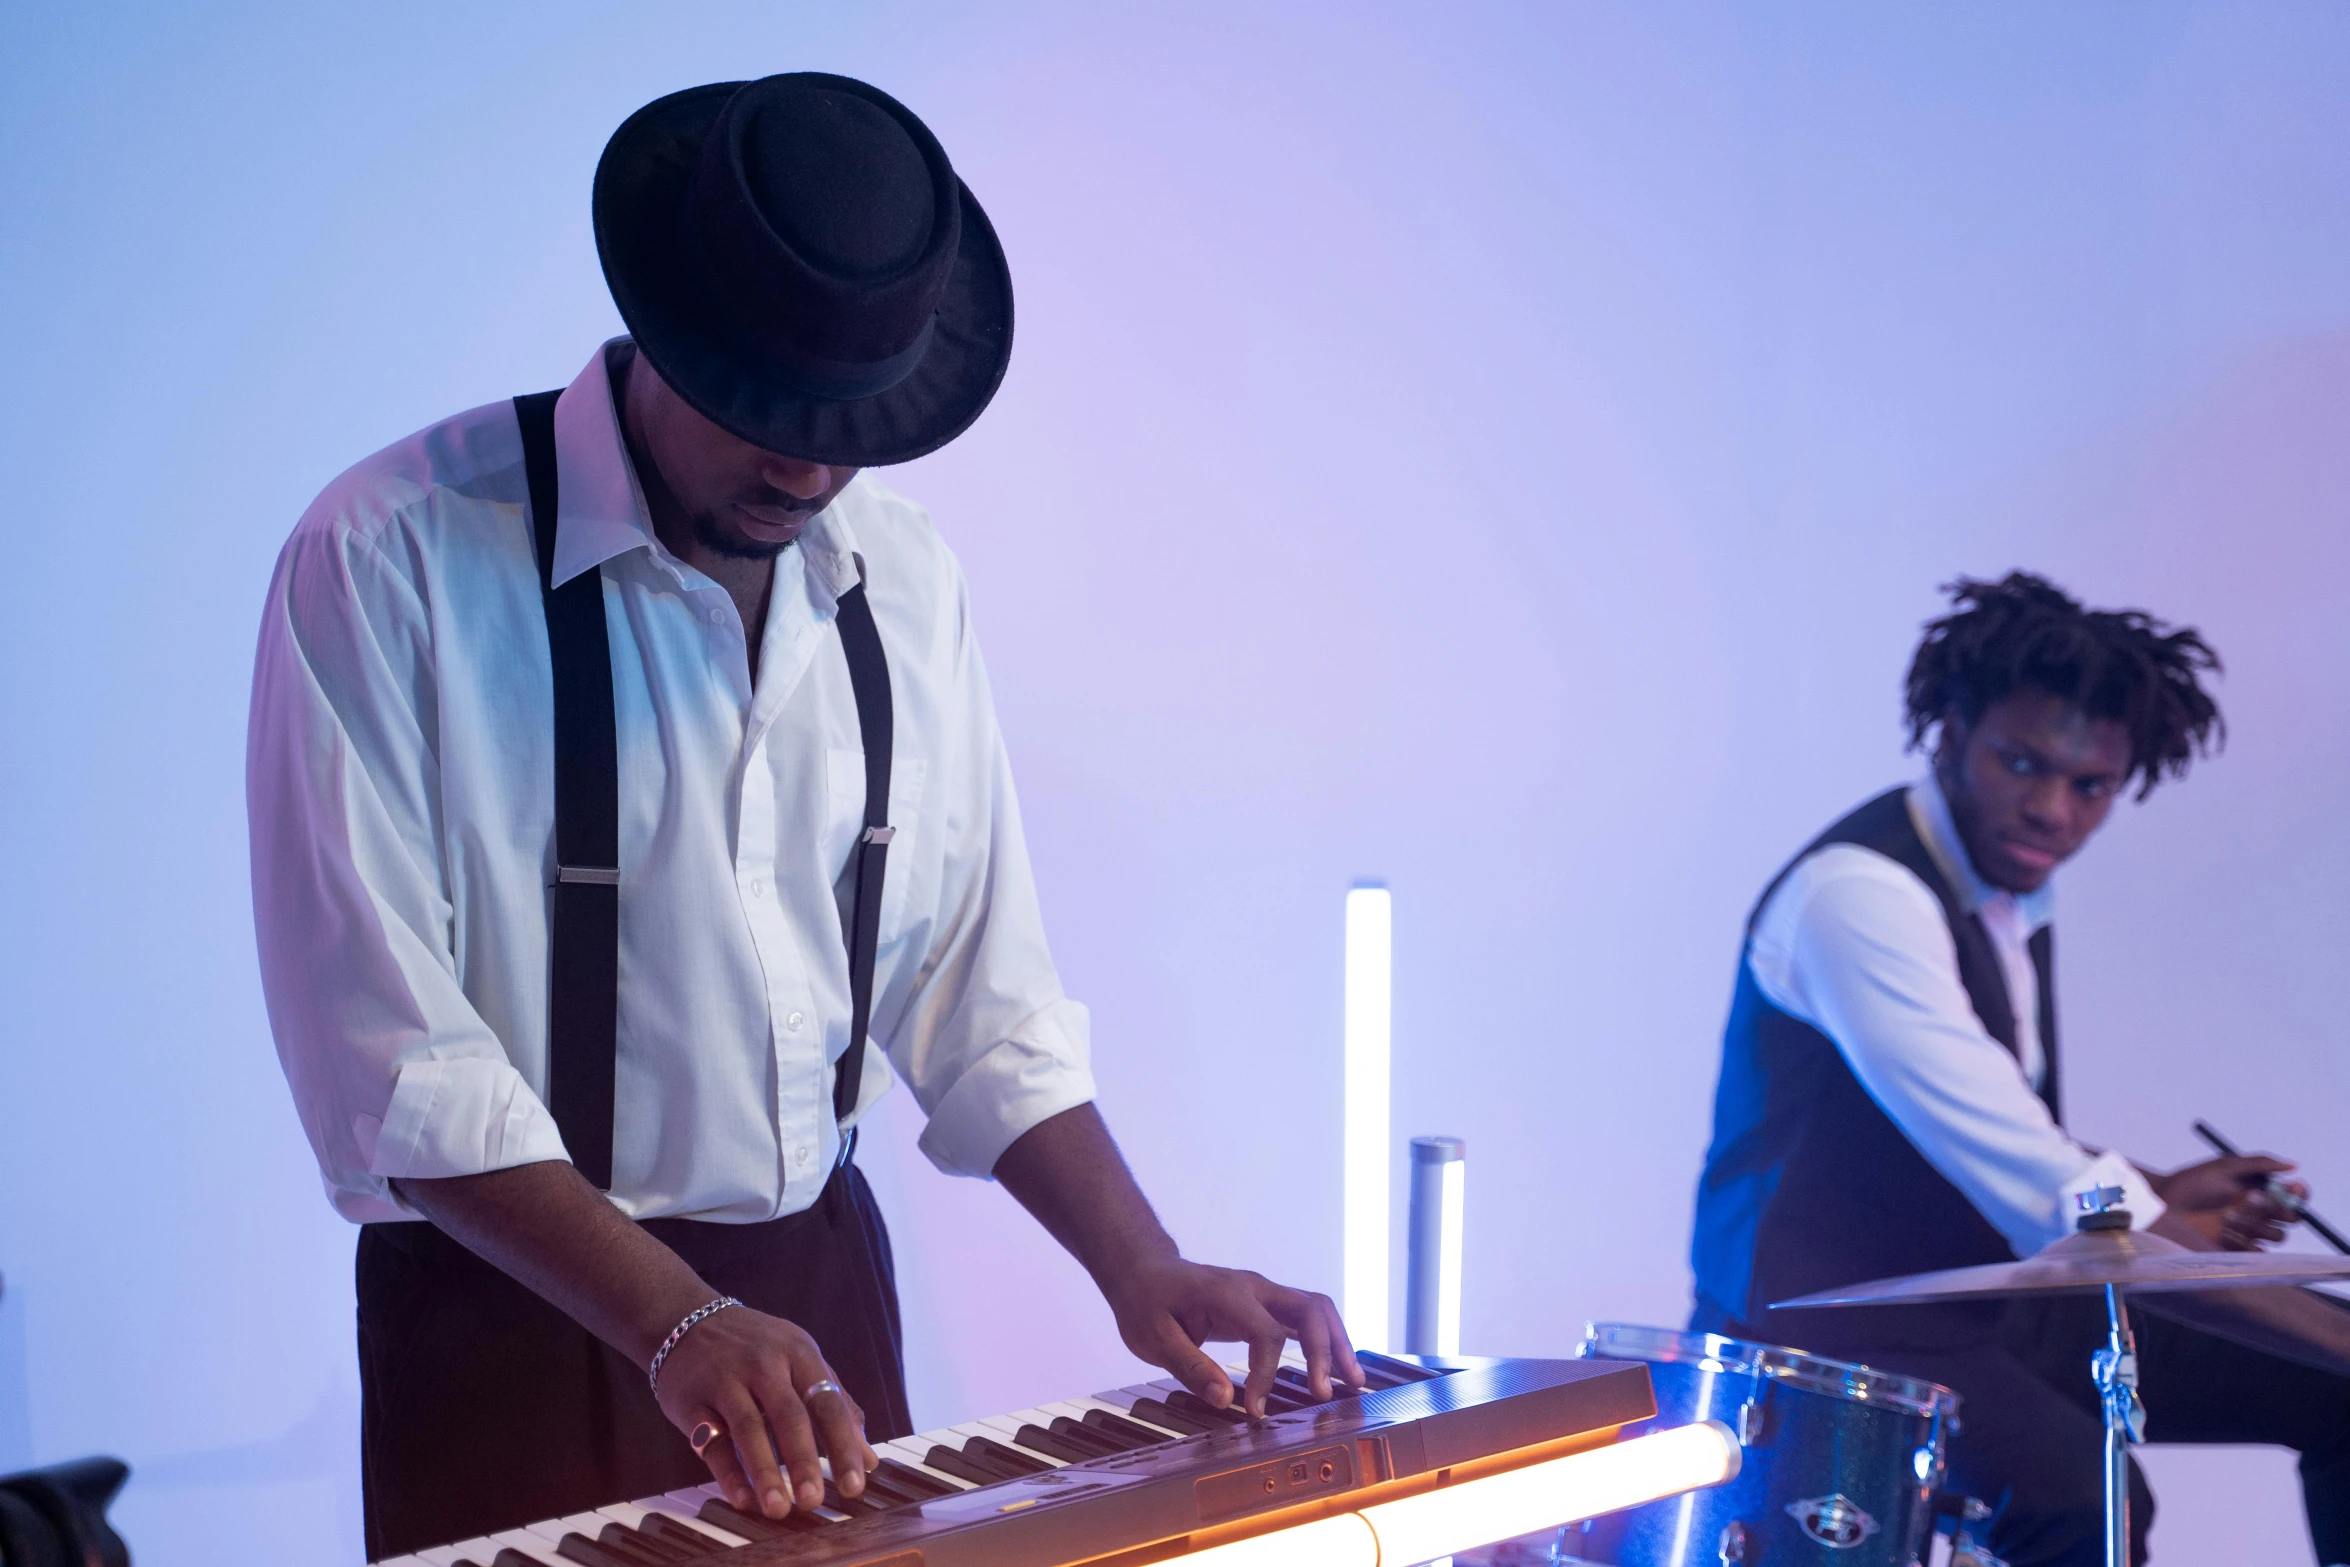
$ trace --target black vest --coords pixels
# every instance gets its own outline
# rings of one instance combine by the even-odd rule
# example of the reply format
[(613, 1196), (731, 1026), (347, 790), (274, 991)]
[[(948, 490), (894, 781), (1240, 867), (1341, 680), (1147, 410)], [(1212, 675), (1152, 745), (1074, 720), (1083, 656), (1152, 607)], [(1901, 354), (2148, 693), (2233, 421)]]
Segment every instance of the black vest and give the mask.
[[(1768, 1341), (1809, 1345), (1942, 1345), (1987, 1335), (2003, 1311), (1997, 1303), (1787, 1312), (1766, 1309), (1774, 1301), (1869, 1279), (2015, 1259), (2009, 1244), (1925, 1158), (1867, 1094), (1829, 1037), (1766, 1000), (1743, 953), (1716, 1094), (1713, 1138), (1698, 1189), (1693, 1249), (1699, 1326), (1739, 1325)], [(1822, 834), (1774, 877), (1748, 919), (1748, 934), (1774, 891), (1800, 860), (1827, 844), (1853, 844), (1886, 856), (1916, 875), (1935, 895), (1954, 938), (1961, 982), (1985, 1030), (2012, 1052), (2017, 1048), (2014, 1015), (1998, 956), (1980, 919), (1964, 911), (1911, 820), (1904, 788), (1873, 798)], [(2050, 930), (2042, 928), (2029, 944), (2039, 982), (2038, 1030), (2047, 1064), (2043, 1100), (2060, 1119)]]

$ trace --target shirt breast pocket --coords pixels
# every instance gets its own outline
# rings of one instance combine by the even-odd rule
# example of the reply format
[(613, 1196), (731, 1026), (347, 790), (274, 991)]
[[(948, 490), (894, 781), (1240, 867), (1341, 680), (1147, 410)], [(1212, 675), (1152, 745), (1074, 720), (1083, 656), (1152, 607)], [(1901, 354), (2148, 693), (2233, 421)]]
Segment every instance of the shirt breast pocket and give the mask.
[[(892, 760), (888, 818), (894, 831), (888, 852), (879, 939), (881, 947), (890, 946), (903, 929), (912, 873), (924, 849), (921, 807), (928, 766), (923, 758), (900, 756)], [(827, 751), (827, 813), (822, 845), (823, 863), (833, 871), (845, 916), (852, 890), (847, 879), (851, 856), (865, 824), (866, 788), (865, 757), (861, 751), (835, 748)]]

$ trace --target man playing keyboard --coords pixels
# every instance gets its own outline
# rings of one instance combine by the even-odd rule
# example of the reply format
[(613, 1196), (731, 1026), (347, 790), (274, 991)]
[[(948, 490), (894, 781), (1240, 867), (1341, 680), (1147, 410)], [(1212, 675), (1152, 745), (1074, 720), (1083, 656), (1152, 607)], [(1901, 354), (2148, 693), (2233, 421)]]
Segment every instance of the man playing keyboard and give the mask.
[[(1130, 1346), (1212, 1407), (1263, 1410), (1292, 1339), (1313, 1397), (1362, 1376), (1327, 1298), (1184, 1258), (1156, 1220), (1093, 1105), (1086, 1011), (1062, 994), (1043, 934), (1012, 785), (958, 566), (922, 511), (859, 473), (936, 450), (972, 423), (1000, 383), (1012, 338), (1009, 275), (988, 219), (914, 115), (863, 83), (808, 73), (680, 92), (631, 116), (603, 154), (592, 199), (599, 255), (629, 335), (602, 346), (564, 392), (460, 413), (366, 460), (328, 486), (286, 545), (265, 607), (247, 761), (257, 927), (273, 1033), (332, 1202), (355, 1222), (368, 1550), (378, 1558), (714, 1479), (742, 1514), (777, 1519), (824, 1498), (860, 1495), (879, 1440), (910, 1435), (887, 1231), (851, 1155), (856, 1124), (899, 1076), (927, 1114), (922, 1149), (944, 1171), (997, 1179), (1089, 1270)], [(1200, 1347), (1213, 1340), (1249, 1345), (1242, 1387)]]

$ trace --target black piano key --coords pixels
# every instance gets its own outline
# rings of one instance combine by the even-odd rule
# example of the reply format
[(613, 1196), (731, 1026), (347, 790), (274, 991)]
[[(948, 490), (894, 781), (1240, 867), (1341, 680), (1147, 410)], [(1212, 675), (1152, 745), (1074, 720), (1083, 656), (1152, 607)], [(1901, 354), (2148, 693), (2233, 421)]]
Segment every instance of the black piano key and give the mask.
[[(1310, 1405), (1325, 1402), (1314, 1398), (1307, 1375), (1291, 1367), (1283, 1366), (1275, 1374), (1275, 1387), (1284, 1392), (1290, 1397)], [(1333, 1377), (1332, 1386), (1334, 1396), (1344, 1396), (1346, 1388)]]
[(1020, 1448), (1062, 1460), (1066, 1463), (1080, 1463), (1106, 1455), (1106, 1449), (1086, 1446), (1073, 1439), (1032, 1424), (1024, 1424), (1015, 1432), (1014, 1441)]
[(1316, 1406), (1317, 1401), (1312, 1400), (1304, 1393), (1291, 1390), (1278, 1383), (1266, 1390), (1264, 1398), (1267, 1415), (1293, 1412)]
[(1078, 1419), (1066, 1415), (1053, 1417), (1049, 1428), (1052, 1433), (1066, 1440), (1091, 1449), (1093, 1456), (1109, 1456), (1149, 1444), (1138, 1436), (1133, 1438), (1114, 1435), (1102, 1427), (1085, 1425)]
[(867, 1472), (865, 1495), (881, 1507), (890, 1508), (913, 1505), (927, 1498), (931, 1493), (918, 1493), (876, 1471)]
[(1164, 1403), (1170, 1408), (1199, 1419), (1226, 1426), (1246, 1425), (1249, 1419), (1245, 1409), (1238, 1407), (1219, 1408), (1186, 1390), (1168, 1393)]
[(501, 1549), (492, 1560), (491, 1567), (544, 1567), (540, 1560), (525, 1555), (521, 1552), (510, 1547)]
[(1021, 1474), (1044, 1473), (1055, 1466), (1046, 1459), (1021, 1452), (1015, 1447), (984, 1436), (973, 1436), (964, 1443), (963, 1451), (966, 1456), (982, 1462), (993, 1462), (1016, 1469)]
[(884, 1456), (875, 1472), (900, 1490), (913, 1494), (917, 1499), (926, 1500), (957, 1494), (956, 1488), (894, 1459)]
[(1132, 1407), (1132, 1413), (1136, 1418), (1189, 1435), (1198, 1435), (1222, 1428), (1220, 1423), (1202, 1420), (1172, 1409), (1166, 1403), (1154, 1398), (1138, 1398)]
[(1117, 1438), (1131, 1441), (1135, 1447), (1151, 1446), (1178, 1439), (1179, 1433), (1159, 1430), (1108, 1410), (1098, 1408), (1086, 1410), (1082, 1417), (1084, 1424)]
[(1432, 1379), (1446, 1373), (1402, 1362), (1374, 1352), (1358, 1351), (1356, 1358), (1371, 1387), (1376, 1390)]
[(954, 1449), (941, 1444), (931, 1447), (922, 1460), (930, 1468), (970, 1481), (975, 1485), (984, 1486), (1019, 1477), (1015, 1472), (985, 1464)]
[(720, 1554), (733, 1548), (665, 1513), (649, 1512), (639, 1527), (639, 1532), (649, 1537), (660, 1539), (682, 1554), (681, 1559), (703, 1557)]
[(696, 1559), (696, 1553), (679, 1548), (662, 1539), (615, 1521), (604, 1526), (596, 1538), (606, 1546), (631, 1550), (651, 1567), (670, 1567)]
[(666, 1567), (659, 1560), (623, 1545), (612, 1545), (576, 1532), (565, 1533), (556, 1546), (556, 1554), (587, 1567)]
[(824, 1482), (824, 1506), (852, 1518), (863, 1516), (883, 1511), (883, 1504), (869, 1500), (863, 1494), (856, 1498), (850, 1498), (843, 1495), (832, 1480), (828, 1479)]
[(760, 1515), (746, 1514), (720, 1499), (713, 1498), (704, 1501), (697, 1512), (701, 1519), (729, 1532), (755, 1542), (782, 1538), (791, 1532), (780, 1523)]

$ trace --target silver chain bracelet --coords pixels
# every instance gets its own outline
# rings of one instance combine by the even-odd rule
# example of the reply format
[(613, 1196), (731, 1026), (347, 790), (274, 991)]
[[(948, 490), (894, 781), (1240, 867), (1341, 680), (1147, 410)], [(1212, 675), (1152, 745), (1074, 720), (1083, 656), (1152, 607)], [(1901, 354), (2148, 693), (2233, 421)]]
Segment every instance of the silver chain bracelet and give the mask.
[(665, 1360), (690, 1330), (705, 1319), (726, 1308), (742, 1305), (740, 1301), (732, 1297), (722, 1296), (703, 1305), (687, 1315), (672, 1329), (651, 1360), (648, 1373), (649, 1386), (657, 1398), (658, 1379)]

